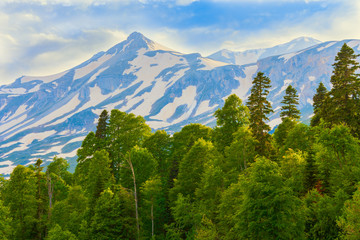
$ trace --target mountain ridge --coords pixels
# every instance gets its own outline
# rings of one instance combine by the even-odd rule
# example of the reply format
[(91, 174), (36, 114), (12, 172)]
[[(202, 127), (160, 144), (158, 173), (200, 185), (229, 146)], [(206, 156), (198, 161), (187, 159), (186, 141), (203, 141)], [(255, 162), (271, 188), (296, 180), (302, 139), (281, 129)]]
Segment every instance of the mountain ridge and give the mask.
[(164, 129), (170, 132), (178, 131), (186, 124), (193, 122), (214, 126), (215, 122), (213, 112), (223, 105), (225, 98), (233, 93), (245, 100), (249, 93), (253, 76), (259, 71), (263, 71), (272, 81), (273, 86), (269, 95), (275, 111), (270, 117), (272, 127), (279, 123), (280, 104), (286, 85), (291, 84), (298, 90), (300, 98), (300, 109), (303, 114), (302, 121), (307, 121), (312, 113), (312, 96), (320, 80), (330, 89), (329, 81), (334, 57), (343, 43), (347, 42), (359, 52), (360, 40), (352, 40), (321, 43), (300, 51), (265, 58), (249, 64), (239, 65), (221, 62), (203, 57), (199, 53), (185, 54), (169, 49), (147, 38), (140, 33), (133, 33), (124, 41), (105, 51), (97, 53), (87, 61), (64, 72), (49, 76), (39, 77), (22, 76), (12, 84), (0, 86), (0, 146), (0, 173), (8, 174), (16, 164), (30, 164), (40, 158), (48, 162), (56, 155), (70, 159), (71, 167), (75, 167), (76, 151), (89, 130), (94, 132), (98, 116), (103, 109), (111, 110), (115, 108), (143, 116), (152, 129)]

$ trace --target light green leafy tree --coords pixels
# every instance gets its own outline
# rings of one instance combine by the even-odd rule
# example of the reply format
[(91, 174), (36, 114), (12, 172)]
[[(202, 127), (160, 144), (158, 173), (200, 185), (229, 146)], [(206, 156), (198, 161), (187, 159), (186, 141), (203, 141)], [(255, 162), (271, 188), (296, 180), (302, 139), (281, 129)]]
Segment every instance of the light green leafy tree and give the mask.
[(240, 190), (242, 193), (242, 201), (238, 211), (235, 214), (236, 221), (233, 230), (237, 239), (304, 239), (304, 218), (302, 212), (302, 202), (297, 197), (290, 187), (286, 186), (285, 182), (278, 165), (271, 161), (264, 158), (259, 158), (240, 176), (239, 183)]
[(234, 94), (232, 94), (225, 100), (225, 104), (222, 108), (215, 111), (214, 115), (217, 120), (217, 126), (214, 130), (214, 135), (215, 145), (219, 151), (223, 153), (226, 147), (230, 146), (233, 140), (233, 134), (241, 127), (249, 125), (249, 109), (244, 105), (243, 105), (242, 101), (239, 97)]
[(60, 226), (56, 224), (54, 227), (49, 230), (48, 235), (45, 239), (48, 240), (77, 240), (76, 236), (74, 234), (67, 230), (63, 230)]
[(30, 168), (19, 165), (13, 169), (13, 171), (10, 176), (9, 182), (7, 183), (2, 195), (4, 200), (4, 205), (8, 207), (10, 211), (10, 216), (12, 219), (11, 226), (13, 230), (13, 234), (11, 239), (31, 239), (36, 238), (38, 233), (36, 229), (37, 223), (37, 217), (38, 203), (36, 198), (37, 190), (37, 179), (34, 171)]
[(353, 240), (360, 239), (360, 216), (359, 218), (360, 210), (360, 187), (358, 187), (353, 196), (352, 199), (346, 201), (344, 207), (342, 216), (338, 219), (337, 223), (341, 230), (342, 230), (341, 239)]
[(93, 220), (91, 224), (91, 238), (94, 239), (114, 240), (119, 239), (136, 239), (136, 225), (134, 213), (133, 197), (131, 193), (130, 193), (122, 187), (118, 185), (114, 190), (106, 189), (101, 195), (96, 204)]

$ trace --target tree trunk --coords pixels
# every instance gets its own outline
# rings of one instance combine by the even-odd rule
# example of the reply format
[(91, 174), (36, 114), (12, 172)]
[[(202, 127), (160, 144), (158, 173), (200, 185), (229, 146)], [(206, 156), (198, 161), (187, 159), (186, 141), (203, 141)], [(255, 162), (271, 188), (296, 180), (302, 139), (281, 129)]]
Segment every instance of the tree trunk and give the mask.
[(154, 235), (154, 222), (153, 209), (153, 205), (154, 205), (152, 202), (151, 209), (151, 214), (152, 228), (152, 238)]
[(129, 155), (128, 163), (132, 172), (132, 174), (134, 185), (134, 192), (135, 206), (136, 214), (137, 230), (137, 239), (140, 239), (140, 229), (139, 224), (138, 207), (137, 191), (136, 184), (136, 178), (133, 166)]
[(48, 218), (50, 221), (51, 215), (52, 205), (52, 201), (53, 191), (51, 183), (51, 177), (48, 171), (47, 173), (47, 181), (48, 189), (49, 203)]

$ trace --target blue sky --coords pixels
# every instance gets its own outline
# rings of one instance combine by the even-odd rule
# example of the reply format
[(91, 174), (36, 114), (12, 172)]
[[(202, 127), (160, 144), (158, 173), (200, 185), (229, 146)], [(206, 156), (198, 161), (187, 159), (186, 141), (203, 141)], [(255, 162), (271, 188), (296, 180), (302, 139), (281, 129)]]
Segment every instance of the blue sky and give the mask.
[(139, 31), (149, 38), (166, 46), (184, 53), (199, 52), (205, 57), (221, 49), (240, 50), (269, 47), (303, 36), (312, 37), (322, 41), (356, 38), (360, 39), (360, 31), (356, 30), (360, 21), (360, 1), (354, 0), (195, 0), (0, 0), (0, 51), (2, 55), (0, 59), (0, 85), (8, 83), (23, 75), (39, 76), (53, 74), (66, 70), (86, 60), (99, 51), (106, 50), (117, 43), (123, 41), (132, 31)]

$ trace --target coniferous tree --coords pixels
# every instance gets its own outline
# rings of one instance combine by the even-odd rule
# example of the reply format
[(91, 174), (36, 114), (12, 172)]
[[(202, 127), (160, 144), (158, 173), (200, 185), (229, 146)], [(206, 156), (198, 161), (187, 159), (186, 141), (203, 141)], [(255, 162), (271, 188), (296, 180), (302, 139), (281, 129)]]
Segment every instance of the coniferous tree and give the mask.
[(314, 115), (311, 120), (311, 126), (317, 126), (319, 123), (321, 118), (324, 118), (325, 110), (325, 99), (326, 101), (328, 91), (322, 82), (321, 81), (316, 91), (316, 93), (313, 97), (313, 103)]
[(305, 173), (305, 177), (304, 184), (305, 190), (309, 191), (310, 190), (315, 187), (316, 184), (318, 180), (316, 175), (317, 173), (317, 169), (315, 163), (314, 154), (314, 150), (311, 148), (308, 153), (306, 160)]
[(286, 89), (284, 99), (280, 102), (284, 105), (281, 107), (281, 111), (280, 115), (282, 120), (284, 120), (286, 118), (288, 118), (294, 120), (300, 119), (300, 112), (297, 108), (299, 97), (298, 97), (296, 89), (289, 85)]
[(109, 120), (109, 116), (107, 110), (103, 110), (99, 117), (99, 119), (95, 136), (100, 139), (105, 139), (106, 135), (106, 131), (108, 123), (107, 122), (108, 118)]
[(333, 124), (344, 123), (348, 125), (353, 133), (359, 134), (359, 122), (360, 124), (359, 115), (360, 114), (359, 107), (360, 83), (359, 74), (356, 73), (360, 66), (356, 59), (359, 55), (355, 54), (353, 49), (346, 44), (344, 44), (335, 58), (333, 75), (331, 77), (331, 82), (333, 86), (329, 93), (329, 97), (330, 111), (327, 115), (327, 121)]
[(270, 83), (271, 82), (269, 78), (265, 76), (263, 72), (258, 72), (257, 76), (254, 78), (250, 96), (248, 100), (247, 105), (250, 111), (250, 127), (252, 131), (254, 137), (258, 142), (256, 149), (259, 154), (264, 155), (269, 144), (269, 140), (270, 136), (268, 132), (270, 131), (270, 126), (265, 123), (270, 119), (266, 116), (273, 112), (270, 102), (266, 98), (269, 93)]

